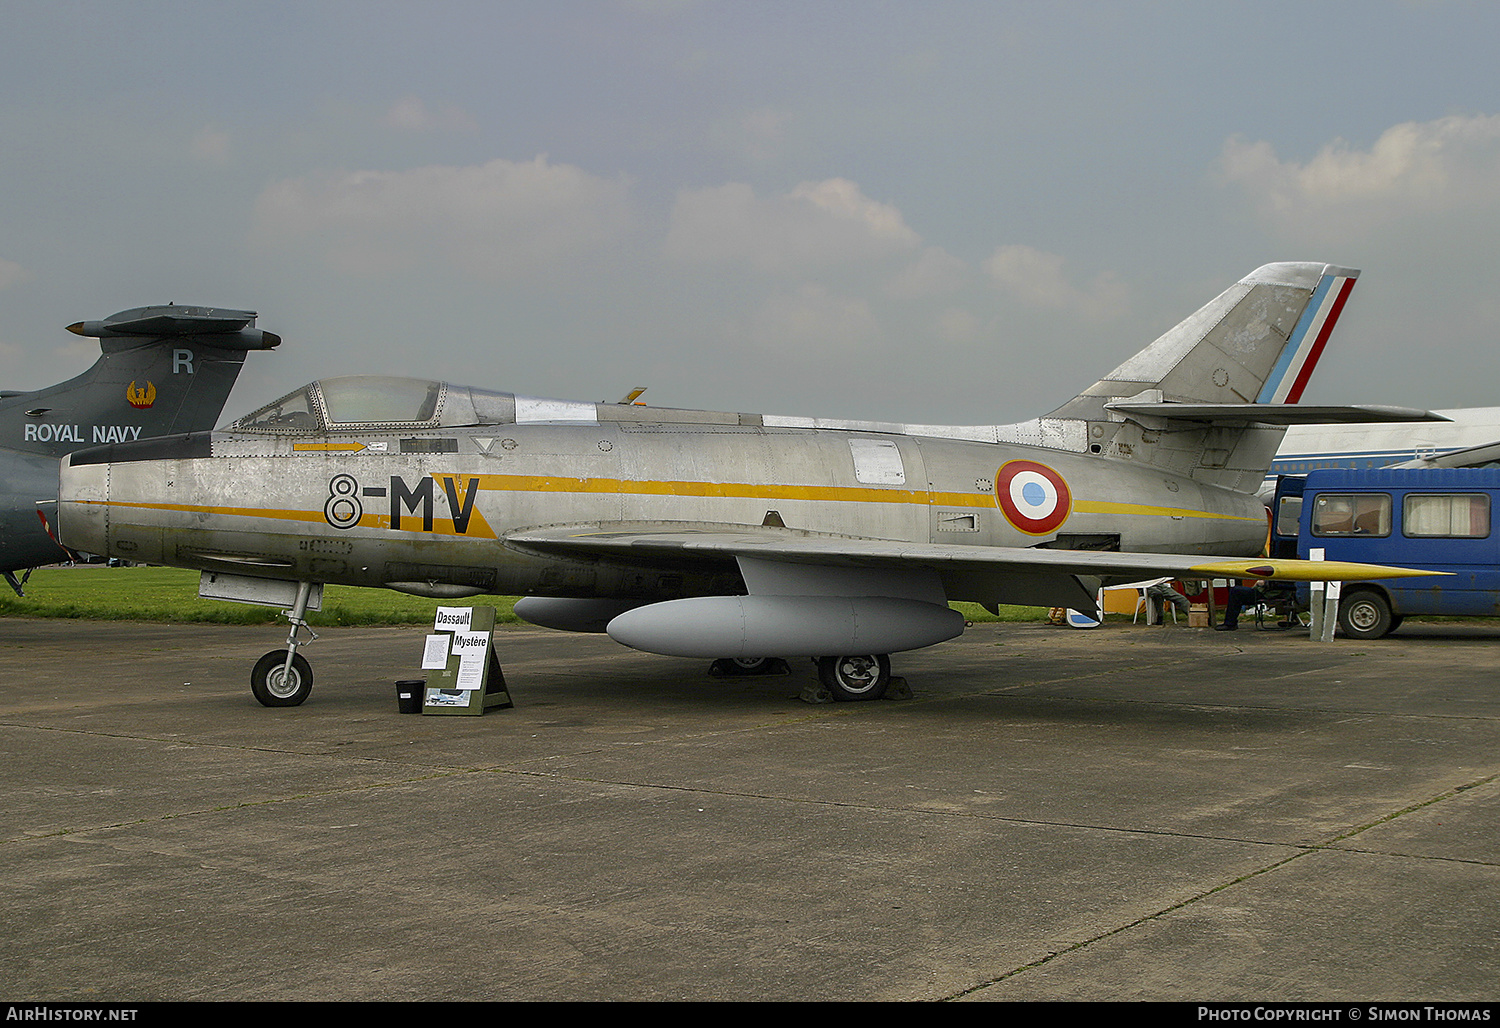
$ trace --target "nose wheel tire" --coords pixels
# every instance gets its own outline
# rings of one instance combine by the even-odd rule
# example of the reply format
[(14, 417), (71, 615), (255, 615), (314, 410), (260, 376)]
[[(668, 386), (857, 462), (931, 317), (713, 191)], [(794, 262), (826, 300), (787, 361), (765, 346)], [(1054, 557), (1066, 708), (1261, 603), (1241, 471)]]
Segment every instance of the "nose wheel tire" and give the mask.
[(312, 689), (313, 677), (308, 661), (299, 654), (294, 654), (290, 669), (286, 669), (286, 649), (270, 651), (257, 661), (251, 676), (251, 689), (256, 699), (263, 705), (269, 707), (287, 707), (301, 705), (308, 697)]
[(884, 654), (829, 657), (818, 658), (818, 669), (821, 682), (837, 700), (846, 701), (873, 700), (883, 697), (890, 682), (890, 659)]

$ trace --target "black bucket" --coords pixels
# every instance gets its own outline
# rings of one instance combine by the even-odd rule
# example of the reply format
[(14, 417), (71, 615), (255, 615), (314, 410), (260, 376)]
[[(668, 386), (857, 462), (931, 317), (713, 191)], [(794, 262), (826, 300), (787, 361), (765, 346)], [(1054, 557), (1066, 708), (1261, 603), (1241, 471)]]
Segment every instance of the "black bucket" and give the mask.
[(396, 683), (399, 712), (405, 714), (421, 714), (426, 683), (425, 678), (417, 680), (401, 680)]

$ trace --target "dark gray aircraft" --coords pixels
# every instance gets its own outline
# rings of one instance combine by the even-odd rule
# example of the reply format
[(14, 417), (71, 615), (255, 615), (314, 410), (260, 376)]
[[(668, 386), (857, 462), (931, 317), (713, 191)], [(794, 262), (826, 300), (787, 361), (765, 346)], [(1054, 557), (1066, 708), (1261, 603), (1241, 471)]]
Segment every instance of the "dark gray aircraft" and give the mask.
[(83, 447), (213, 429), (249, 351), (275, 348), (282, 340), (275, 334), (254, 329), (255, 312), (166, 304), (123, 311), (101, 321), (86, 321), (67, 326), (76, 335), (99, 338), (102, 355), (88, 371), (66, 382), (32, 392), (0, 391), (0, 573), (19, 596), (31, 568), (67, 559), (69, 554), (56, 539), (51, 525), (57, 498), (58, 458)]

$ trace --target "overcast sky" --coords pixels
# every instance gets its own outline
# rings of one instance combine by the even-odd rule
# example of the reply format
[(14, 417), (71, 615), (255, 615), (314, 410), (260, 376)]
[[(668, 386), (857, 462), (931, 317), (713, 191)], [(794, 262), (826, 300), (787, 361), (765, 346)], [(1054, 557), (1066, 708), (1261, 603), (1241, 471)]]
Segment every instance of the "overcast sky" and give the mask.
[(1323, 260), (1364, 271), (1305, 402), (1496, 406), (1500, 366), (1500, 4), (1458, 2), (1028, 2), (641, 0), (122, 2), (0, 0), (0, 388), (37, 388), (82, 371), (98, 351), (62, 326), (144, 304), (172, 302), (254, 309), (286, 341), (276, 354), (252, 354), (224, 420), (317, 377), (368, 372), (435, 377), (533, 395), (612, 401), (640, 384), (655, 405), (960, 424), (1018, 421), (1053, 409), (1244, 274), (1270, 260)]

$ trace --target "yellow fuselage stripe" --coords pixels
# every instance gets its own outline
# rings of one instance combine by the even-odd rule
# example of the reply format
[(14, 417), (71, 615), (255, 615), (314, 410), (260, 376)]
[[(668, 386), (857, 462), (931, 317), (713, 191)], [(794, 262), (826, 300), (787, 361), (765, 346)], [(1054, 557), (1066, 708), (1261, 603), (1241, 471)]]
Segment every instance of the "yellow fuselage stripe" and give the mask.
[(734, 498), (788, 499), (818, 501), (937, 504), (994, 507), (995, 500), (992, 494), (942, 493), (891, 488), (686, 481), (633, 480), (494, 474), (466, 475), (443, 472), (441, 477), (453, 477), (459, 480), (478, 479), (481, 490), (504, 492), (564, 492), (586, 494), (651, 495)]
[[(468, 480), (477, 479), (481, 490), (504, 493), (564, 493), (598, 495), (643, 495), (854, 503), (910, 504), (996, 509), (994, 493), (933, 492), (890, 488), (612, 479), (434, 472), (432, 478), (454, 478), (456, 487), (465, 488)], [(274, 519), (318, 524), (324, 520), (322, 509), (305, 510), (162, 503), (88, 500), (79, 502), (127, 508)], [(1261, 520), (1248, 516), (1151, 505), (1076, 499), (1072, 513), (1249, 521)], [(362, 527), (387, 528), (391, 520), (387, 515), (364, 514), (357, 523)], [(475, 536), (491, 535), (482, 513), (476, 508), (473, 512)], [(435, 519), (443, 524), (442, 535), (453, 532), (451, 519)]]
[(1117, 515), (1160, 516), (1257, 522), (1264, 521), (1264, 517), (1199, 511), (1183, 508), (1101, 501), (1081, 501), (1074, 502), (1073, 510), (1078, 513)]

